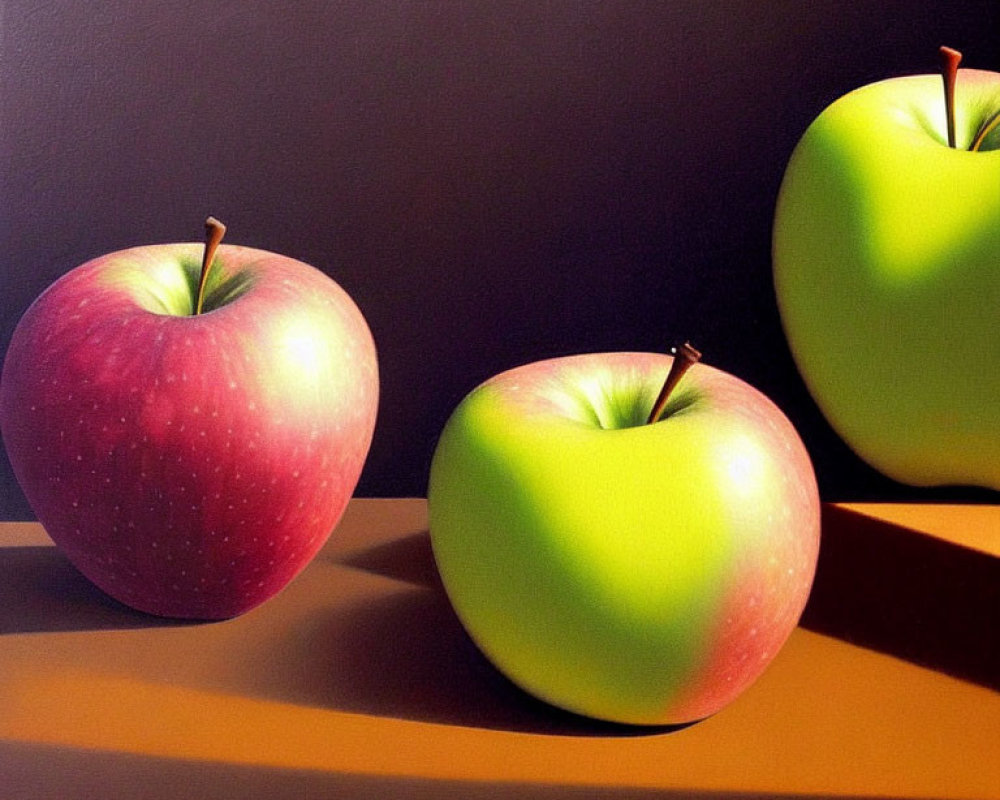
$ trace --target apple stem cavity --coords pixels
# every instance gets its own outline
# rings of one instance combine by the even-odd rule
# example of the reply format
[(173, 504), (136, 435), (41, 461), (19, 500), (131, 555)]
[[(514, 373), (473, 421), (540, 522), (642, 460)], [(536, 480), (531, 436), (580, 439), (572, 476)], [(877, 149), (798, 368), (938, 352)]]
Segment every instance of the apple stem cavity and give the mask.
[(674, 358), (671, 367), (647, 420), (646, 424), (652, 424), (659, 420), (666, 406), (671, 395), (679, 382), (688, 369), (701, 359), (702, 354), (689, 343), (685, 342), (681, 347), (674, 349)]
[(954, 102), (958, 68), (962, 58), (961, 52), (943, 45), (939, 50), (940, 65), (944, 86), (948, 146), (956, 149), (955, 116)]
[(970, 152), (977, 152), (980, 148), (987, 136), (1000, 125), (1000, 111), (998, 111), (985, 120), (977, 132), (969, 148)]
[(205, 222), (205, 242), (199, 282), (194, 310), (194, 315), (200, 315), (202, 311), (208, 276), (213, 262), (216, 251), (226, 232), (226, 226), (210, 215)]

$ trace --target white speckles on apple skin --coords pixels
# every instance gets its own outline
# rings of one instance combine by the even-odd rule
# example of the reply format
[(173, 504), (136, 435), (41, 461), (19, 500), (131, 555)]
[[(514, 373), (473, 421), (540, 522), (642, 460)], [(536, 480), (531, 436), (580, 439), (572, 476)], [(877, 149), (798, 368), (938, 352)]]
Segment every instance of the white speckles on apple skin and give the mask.
[[(27, 313), (11, 345), (0, 395), (0, 422), (19, 480), (47, 531), (84, 574), (110, 594), (137, 608), (165, 616), (223, 618), (244, 612), (276, 593), (311, 559), (336, 524), (360, 474), (372, 433), (378, 388), (374, 351), (368, 338), (366, 363), (336, 384), (315, 392), (301, 391), (302, 385), (274, 385), (267, 341), (248, 346), (247, 339), (270, 333), (263, 324), (246, 326), (242, 315), (189, 318), (168, 317), (132, 307), (120, 291), (99, 287), (91, 276), (85, 288), (88, 301), (75, 314), (33, 324)], [(367, 335), (363, 320), (354, 308), (346, 324)], [(273, 301), (273, 292), (262, 291), (259, 298), (240, 298), (262, 304)], [(269, 318), (266, 308), (246, 308), (252, 317)], [(317, 272), (311, 280), (327, 291), (329, 280)], [(72, 273), (66, 285), (80, 284), (88, 276)], [(41, 306), (58, 301), (55, 292)]]

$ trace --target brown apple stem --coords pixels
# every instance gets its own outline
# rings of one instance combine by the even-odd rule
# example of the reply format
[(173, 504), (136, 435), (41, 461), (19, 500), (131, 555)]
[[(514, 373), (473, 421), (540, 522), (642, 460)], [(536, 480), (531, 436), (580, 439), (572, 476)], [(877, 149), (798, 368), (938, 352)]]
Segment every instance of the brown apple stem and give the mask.
[(972, 152), (978, 152), (986, 137), (1000, 124), (1000, 111), (997, 111), (993, 116), (989, 118), (982, 124), (974, 138), (972, 143), (968, 149)]
[(675, 350), (674, 359), (668, 374), (645, 424), (651, 424), (657, 421), (662, 414), (673, 391), (683, 376), (691, 366), (700, 360), (702, 354), (689, 343), (685, 342), (681, 347)]
[(216, 251), (226, 232), (226, 226), (210, 215), (205, 222), (205, 244), (197, 293), (194, 315), (201, 314), (204, 300), (205, 290), (209, 273)]
[(958, 67), (963, 55), (953, 48), (942, 46), (939, 50), (941, 72), (944, 84), (948, 145), (952, 148), (956, 148), (955, 117), (954, 101)]

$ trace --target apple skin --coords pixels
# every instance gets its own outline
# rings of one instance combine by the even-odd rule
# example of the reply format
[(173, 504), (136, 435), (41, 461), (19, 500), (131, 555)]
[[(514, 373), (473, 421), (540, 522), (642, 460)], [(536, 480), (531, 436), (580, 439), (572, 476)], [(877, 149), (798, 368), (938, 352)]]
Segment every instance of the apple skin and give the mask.
[(862, 87), (835, 101), (811, 123), (792, 155), (779, 192), (773, 228), (773, 269), (777, 300), (789, 347), (810, 393), (835, 431), (860, 457), (887, 476), (912, 486), (967, 485), (1000, 489), (1000, 167), (1000, 130), (994, 130), (977, 153), (966, 150), (979, 125), (1000, 107), (1000, 73), (964, 69), (958, 71), (956, 91), (956, 149), (948, 147), (941, 76), (921, 75), (890, 79)]
[(361, 312), (338, 284), (311, 266), (284, 256), (246, 247), (222, 245), (215, 260), (206, 312), (193, 317), (192, 273), (200, 272), (201, 244), (169, 244), (132, 248), (97, 258), (65, 274), (38, 297), (19, 321), (6, 356), (0, 386), (0, 427), (15, 474), (41, 524), (79, 570), (106, 593), (135, 609), (167, 617), (221, 619), (244, 613), (277, 593), (309, 562), (331, 533), (356, 485), (372, 438), (378, 395), (377, 359), (373, 340)]
[(603, 353), (553, 358), (506, 371), (475, 388), (456, 408), (444, 428), (432, 459), (428, 496), (432, 547), (445, 589), (461, 622), (487, 658), (514, 683), (551, 704), (592, 718), (638, 725), (681, 724), (710, 716), (737, 697), (767, 666), (797, 623), (811, 588), (819, 548), (820, 502), (810, 459), (791, 423), (767, 397), (733, 376), (703, 364), (693, 365), (673, 393), (660, 421), (643, 425), (672, 362), (671, 356), (643, 353)]

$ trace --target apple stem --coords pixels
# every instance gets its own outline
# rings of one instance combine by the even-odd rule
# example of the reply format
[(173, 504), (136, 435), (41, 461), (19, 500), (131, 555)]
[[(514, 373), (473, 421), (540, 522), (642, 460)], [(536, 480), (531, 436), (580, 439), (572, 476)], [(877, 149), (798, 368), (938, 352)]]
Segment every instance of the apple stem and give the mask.
[(700, 360), (702, 354), (689, 343), (685, 342), (681, 347), (673, 350), (674, 358), (668, 374), (645, 424), (651, 424), (657, 421), (663, 413), (670, 396), (681, 379), (690, 367)]
[(958, 68), (962, 58), (962, 53), (950, 47), (942, 46), (939, 50), (941, 72), (944, 84), (948, 145), (952, 148), (956, 148), (955, 118), (954, 99)]
[(205, 243), (195, 306), (194, 315), (200, 315), (202, 311), (207, 280), (216, 251), (226, 232), (226, 226), (210, 215), (205, 222)]
[(979, 129), (969, 149), (972, 153), (978, 151), (986, 138), (1000, 123), (1000, 110), (991, 117), (986, 120)]

